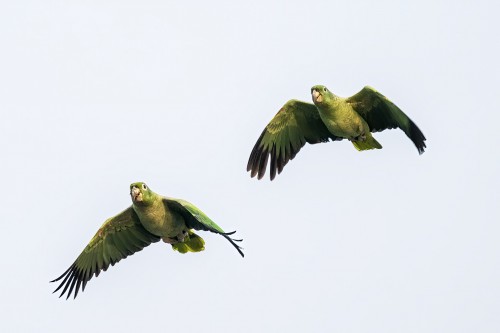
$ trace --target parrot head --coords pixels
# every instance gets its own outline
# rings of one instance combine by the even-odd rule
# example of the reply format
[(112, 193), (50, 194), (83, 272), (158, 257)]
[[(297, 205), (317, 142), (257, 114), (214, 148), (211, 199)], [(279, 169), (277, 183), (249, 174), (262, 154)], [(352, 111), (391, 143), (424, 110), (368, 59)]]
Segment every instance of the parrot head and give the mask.
[(311, 88), (312, 99), (315, 105), (321, 104), (329, 100), (333, 97), (333, 95), (325, 86), (321, 85), (316, 85)]
[(132, 183), (130, 186), (130, 192), (131, 198), (134, 204), (140, 203), (143, 204), (147, 204), (151, 202), (152, 202), (153, 197), (153, 193), (147, 185), (143, 182), (135, 182), (137, 183)]

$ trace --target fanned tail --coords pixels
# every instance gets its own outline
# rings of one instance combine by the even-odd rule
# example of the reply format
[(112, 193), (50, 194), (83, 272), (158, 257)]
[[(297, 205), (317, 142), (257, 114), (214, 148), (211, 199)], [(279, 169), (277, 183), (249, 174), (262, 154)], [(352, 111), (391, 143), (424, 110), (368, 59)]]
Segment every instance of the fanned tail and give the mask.
[(382, 145), (370, 134), (371, 135), (367, 135), (366, 140), (362, 141), (352, 141), (353, 144), (355, 148), (359, 151), (375, 149), (382, 149)]
[[(189, 230), (183, 242), (176, 243), (172, 245), (173, 250), (177, 251), (180, 253), (195, 252), (199, 252), (204, 250), (205, 241), (191, 230)], [(236, 239), (229, 237), (231, 235), (235, 233), (235, 231), (231, 232), (225, 233), (218, 233), (225, 238), (232, 244), (242, 257), (244, 257), (244, 253), (242, 251), (243, 248), (235, 243), (243, 241), (240, 239)]]
[(188, 233), (183, 242), (172, 244), (172, 249), (181, 253), (194, 252), (199, 252), (204, 250), (204, 247), (205, 243), (203, 239), (192, 231), (190, 230), (189, 229)]

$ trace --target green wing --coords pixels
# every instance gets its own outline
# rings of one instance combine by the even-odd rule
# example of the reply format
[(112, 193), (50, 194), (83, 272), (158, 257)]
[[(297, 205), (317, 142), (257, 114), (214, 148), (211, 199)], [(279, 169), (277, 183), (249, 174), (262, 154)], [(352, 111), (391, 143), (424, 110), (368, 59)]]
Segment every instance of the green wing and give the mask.
[(72, 265), (59, 277), (51, 282), (63, 280), (54, 292), (56, 292), (64, 286), (63, 290), (59, 298), (68, 290), (66, 299), (68, 299), (73, 291), (75, 299), (80, 288), (84, 291), (86, 284), (95, 274), (96, 278), (102, 270), (106, 271), (110, 264), (113, 265), (122, 259), (139, 251), (153, 242), (157, 242), (160, 238), (147, 231), (142, 225), (132, 207), (130, 207), (114, 217), (107, 219)]
[(235, 247), (242, 257), (244, 257), (242, 250), (242, 248), (235, 243), (243, 240), (239, 239), (235, 239), (228, 237), (236, 232), (235, 231), (227, 233), (198, 208), (192, 204), (182, 199), (164, 198), (164, 202), (167, 208), (180, 214), (184, 219), (187, 227), (191, 229), (207, 231), (222, 235), (224, 237)]
[(406, 114), (387, 98), (372, 87), (366, 86), (358, 93), (346, 99), (347, 102), (351, 104), (355, 111), (359, 113), (365, 120), (369, 126), (372, 132), (382, 131), (386, 129), (401, 128), (412, 141), (418, 149), (419, 154), (423, 153), (426, 147), (425, 143), (426, 139), (422, 132), (410, 118)]
[(342, 139), (331, 134), (321, 119), (318, 111), (316, 105), (296, 100), (289, 100), (279, 111), (266, 127), (258, 139), (251, 153), (247, 166), (247, 171), (251, 171), (251, 177), (257, 176), (258, 180), (264, 176), (266, 169), (269, 157), (271, 157), (270, 170), (270, 179), (273, 180), (276, 175), (276, 170), (280, 174), (287, 163), (294, 158), (306, 142), (312, 144)]

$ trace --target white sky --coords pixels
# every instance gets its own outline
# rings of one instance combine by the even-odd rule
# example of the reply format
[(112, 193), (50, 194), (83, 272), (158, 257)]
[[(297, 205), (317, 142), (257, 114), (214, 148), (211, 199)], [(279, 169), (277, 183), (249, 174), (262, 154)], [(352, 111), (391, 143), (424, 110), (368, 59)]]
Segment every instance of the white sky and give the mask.
[[(3, 227), (1, 244), (0, 323), (1, 332), (175, 331), (206, 332), (500, 332), (499, 205), (498, 192), (500, 159), (498, 133), (499, 41), (498, 4), (494, 1), (421, 1), (411, 4), (398, 1), (247, 1), (137, 2), (122, 1), (11, 1), (2, 4), (0, 14), (0, 125)], [(274, 182), (252, 180), (244, 170), (250, 151), (265, 125), (289, 98), (310, 101), (310, 86), (323, 83), (340, 96), (350, 96), (369, 83), (391, 99), (411, 117), (427, 136), (428, 149), (422, 156), (400, 130), (375, 134), (385, 149), (359, 153), (347, 141), (305, 147)], [(203, 253), (181, 255), (159, 242), (128, 258), (91, 281), (75, 301), (65, 301), (50, 293), (56, 286), (47, 282), (61, 274), (74, 260), (104, 220), (131, 205), (127, 187), (134, 181), (146, 181), (157, 193), (189, 200), (210, 215), (218, 224), (244, 238), (244, 259), (221, 237), (203, 232), (207, 247)]]

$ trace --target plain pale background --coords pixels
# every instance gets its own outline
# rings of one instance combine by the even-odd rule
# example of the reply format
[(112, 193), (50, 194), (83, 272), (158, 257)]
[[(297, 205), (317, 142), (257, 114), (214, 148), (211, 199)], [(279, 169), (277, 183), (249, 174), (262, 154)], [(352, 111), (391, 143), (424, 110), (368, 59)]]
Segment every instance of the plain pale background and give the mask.
[[(500, 332), (499, 205), (498, 195), (500, 158), (498, 133), (499, 43), (498, 3), (494, 1), (423, 1), (408, 3), (397, 1), (206, 1), (208, 2), (124, 1), (13, 1), (3, 3), (0, 15), (0, 124), (2, 236), (1, 246), (0, 323), (1, 332), (160, 332)], [(250, 151), (265, 125), (289, 98), (310, 101), (310, 86), (323, 83), (340, 96), (350, 96), (369, 83), (391, 99), (415, 121), (427, 137), (428, 150), (421, 156), (402, 131), (396, 130), (375, 134), (385, 149), (359, 153), (347, 141), (305, 147), (275, 181), (251, 179), (245, 170)], [(104, 220), (129, 206), (128, 184), (143, 180), (160, 194), (187, 199), (202, 209), (226, 230), (237, 230), (237, 236), (244, 238), (244, 260), (222, 237), (205, 233), (206, 249), (203, 253), (181, 255), (159, 242), (128, 258), (88, 283), (86, 291), (70, 302), (51, 294), (56, 285), (48, 283), (71, 264)]]

